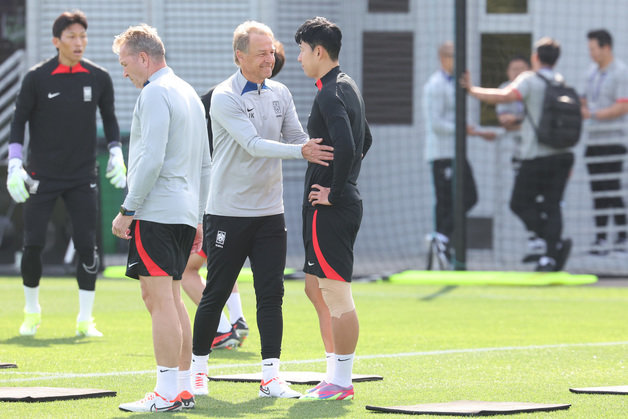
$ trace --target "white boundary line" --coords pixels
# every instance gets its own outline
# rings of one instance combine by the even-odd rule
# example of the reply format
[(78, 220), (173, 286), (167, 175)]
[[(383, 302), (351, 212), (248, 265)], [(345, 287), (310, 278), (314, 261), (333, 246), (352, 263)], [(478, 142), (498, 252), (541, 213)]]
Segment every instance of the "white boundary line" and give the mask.
[[(356, 360), (406, 357), (427, 356), (473, 353), (478, 353), (512, 351), (521, 351), (543, 349), (555, 349), (581, 347), (599, 347), (628, 345), (628, 341), (613, 342), (571, 343), (542, 345), (477, 348), (456, 349), (410, 352), (390, 354), (377, 354), (356, 356)], [(35, 381), (56, 380), (72, 378), (83, 378), (117, 376), (123, 376), (143, 374), (155, 374), (155, 369), (150, 370), (95, 373), (80, 373), (60, 374), (45, 372), (30, 372), (8, 371), (4, 372), (0, 371), (0, 375), (15, 374), (39, 375), (37, 377), (19, 378), (0, 380), (0, 383), (22, 382)], [(209, 370), (215, 370), (228, 368), (259, 367), (260, 363), (243, 363), (239, 364), (229, 364), (209, 365)], [(325, 359), (311, 359), (309, 360), (302, 360), (282, 361), (281, 365), (299, 365), (325, 362)]]

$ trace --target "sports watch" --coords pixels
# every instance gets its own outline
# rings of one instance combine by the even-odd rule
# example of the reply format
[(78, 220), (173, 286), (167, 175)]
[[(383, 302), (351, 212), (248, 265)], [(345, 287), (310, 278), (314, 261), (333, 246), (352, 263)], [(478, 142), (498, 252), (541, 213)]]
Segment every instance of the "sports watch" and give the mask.
[(124, 216), (131, 216), (135, 215), (135, 211), (130, 210), (126, 209), (123, 205), (121, 205), (119, 213)]

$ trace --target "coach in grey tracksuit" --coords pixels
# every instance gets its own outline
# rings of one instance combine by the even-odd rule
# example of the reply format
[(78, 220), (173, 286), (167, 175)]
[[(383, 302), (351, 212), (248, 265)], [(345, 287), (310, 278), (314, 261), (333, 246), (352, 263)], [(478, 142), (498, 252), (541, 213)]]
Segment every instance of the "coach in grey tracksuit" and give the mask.
[(140, 280), (142, 296), (151, 315), (155, 356), (157, 363), (157, 383), (153, 393), (136, 402), (124, 403), (119, 406), (121, 410), (139, 412), (180, 410), (184, 404), (187, 408), (194, 403), (190, 379), (191, 328), (188, 314), (181, 298), (179, 283), (191, 251), (200, 248), (201, 231), (199, 227), (207, 200), (210, 164), (209, 147), (202, 104), (192, 86), (176, 76), (165, 60), (165, 47), (154, 28), (143, 24), (129, 28), (115, 38), (113, 48), (123, 68), (123, 75), (141, 90), (134, 109), (130, 136), (128, 182), (128, 193), (118, 215), (112, 222), (112, 233), (118, 237), (130, 240), (126, 275)]
[[(244, 22), (234, 33), (234, 50), (239, 70), (214, 90), (210, 112), (214, 143), (205, 236), (208, 258), (208, 273), (206, 287), (196, 313), (194, 325), (193, 354), (193, 373), (203, 373), (207, 365), (205, 358), (210, 352), (210, 346), (217, 329), (221, 312), (247, 256), (253, 272), (257, 303), (257, 322), (260, 334), (264, 382), (277, 377), (282, 337), (283, 274), (286, 254), (286, 230), (284, 216), (281, 159), (293, 159), (306, 158), (310, 161), (325, 164), (321, 159), (331, 160), (331, 152), (322, 152), (332, 148), (318, 145), (318, 140), (310, 140), (301, 127), (290, 92), (283, 84), (269, 79), (274, 59), (272, 51), (272, 33), (268, 27), (257, 22)], [(299, 393), (274, 394), (265, 387), (262, 395), (278, 397), (297, 397)], [(247, 36), (247, 45), (237, 44), (239, 36)]]

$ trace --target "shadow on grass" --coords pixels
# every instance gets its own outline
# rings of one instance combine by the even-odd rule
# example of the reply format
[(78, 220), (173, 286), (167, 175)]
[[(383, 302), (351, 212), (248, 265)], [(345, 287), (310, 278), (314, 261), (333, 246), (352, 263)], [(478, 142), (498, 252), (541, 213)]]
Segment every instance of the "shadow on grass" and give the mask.
[(28, 336), (15, 336), (0, 342), (0, 344), (28, 347), (48, 347), (56, 345), (72, 345), (90, 343), (92, 341), (83, 337), (79, 337), (73, 336), (57, 338), (36, 338)]
[(451, 292), (457, 288), (457, 286), (453, 285), (447, 285), (449, 286), (445, 286), (437, 291), (433, 293), (419, 298), (420, 301), (429, 301), (433, 300), (450, 292)]
[[(335, 401), (331, 402), (309, 401), (292, 401), (273, 398), (256, 398), (240, 403), (232, 403), (208, 397), (196, 397), (196, 408), (168, 415), (168, 417), (201, 417), (234, 418), (247, 416), (254, 412), (260, 416), (279, 418), (320, 418), (339, 417), (348, 413), (352, 401)], [(154, 413), (135, 414), (132, 418), (154, 418)], [(125, 419), (129, 416), (122, 415), (113, 417), (117, 419)], [(292, 407), (288, 407), (288, 403), (292, 403)]]
[(293, 405), (288, 412), (288, 418), (326, 418), (341, 417), (349, 412), (349, 407), (352, 406), (353, 401), (327, 401), (305, 400)]

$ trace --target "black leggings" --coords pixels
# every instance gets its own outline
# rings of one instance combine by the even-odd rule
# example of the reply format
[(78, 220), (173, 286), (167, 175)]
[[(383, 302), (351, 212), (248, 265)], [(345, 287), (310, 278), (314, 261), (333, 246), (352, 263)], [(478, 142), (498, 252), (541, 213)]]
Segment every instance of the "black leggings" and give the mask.
[[(79, 289), (89, 291), (94, 291), (97, 275), (100, 265), (98, 253), (95, 248), (85, 247), (76, 249), (78, 254), (77, 269), (77, 280)], [(42, 274), (42, 246), (25, 246), (24, 249), (21, 264), (21, 269), (23, 280), (23, 285), (32, 288), (39, 286), (40, 281)]]
[(230, 295), (239, 273), (248, 256), (253, 272), (257, 306), (257, 321), (261, 342), (261, 355), (263, 359), (280, 357), (283, 328), (282, 307), (284, 291), (283, 282), (287, 245), (287, 236), (283, 214), (264, 217), (233, 217), (206, 215), (206, 224), (205, 239), (208, 247), (207, 274), (206, 286), (195, 316), (193, 331), (193, 354), (201, 356), (211, 353), (211, 344), (216, 333), (223, 307)]
[[(453, 199), (454, 201), (453, 182), (454, 172), (453, 159), (439, 159), (432, 162), (432, 170), (434, 186), (436, 196), (435, 213), (435, 217), (436, 231), (448, 237), (452, 235), (454, 228)], [(464, 197), (464, 209), (466, 214), (477, 202), (478, 200), (477, 188), (469, 162), (465, 159), (463, 176), (465, 180)]]
[(90, 291), (95, 290), (95, 284), (100, 265), (96, 244), (96, 237), (98, 206), (98, 192), (95, 179), (87, 179), (81, 182), (57, 181), (41, 179), (37, 193), (32, 195), (24, 204), (24, 249), (21, 265), (23, 284), (28, 287), (38, 287), (42, 273), (42, 259), (41, 254), (46, 242), (47, 226), (56, 202), (58, 198), (62, 198), (72, 223), (72, 238), (78, 255), (77, 270), (77, 279), (80, 289)]

